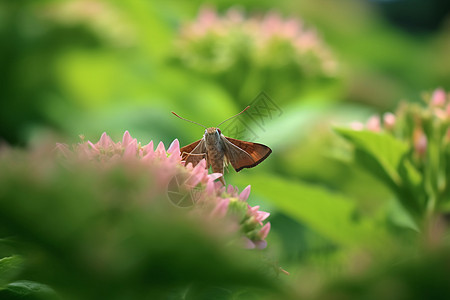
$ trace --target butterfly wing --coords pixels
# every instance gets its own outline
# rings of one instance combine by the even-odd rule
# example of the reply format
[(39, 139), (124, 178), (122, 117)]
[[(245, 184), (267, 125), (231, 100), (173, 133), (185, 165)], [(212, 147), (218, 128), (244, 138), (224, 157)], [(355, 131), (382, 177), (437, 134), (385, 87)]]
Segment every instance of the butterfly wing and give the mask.
[(243, 141), (226, 137), (222, 135), (221, 137), (225, 148), (225, 155), (227, 159), (236, 171), (237, 172), (244, 168), (251, 168), (259, 164), (269, 156), (272, 151), (269, 147), (261, 144)]
[(202, 159), (206, 159), (207, 163), (207, 167), (209, 167), (206, 152), (206, 147), (204, 139), (202, 139), (181, 148), (180, 150), (182, 157), (182, 161), (185, 161), (185, 165), (189, 164), (187, 163), (192, 163), (193, 166), (196, 166)]

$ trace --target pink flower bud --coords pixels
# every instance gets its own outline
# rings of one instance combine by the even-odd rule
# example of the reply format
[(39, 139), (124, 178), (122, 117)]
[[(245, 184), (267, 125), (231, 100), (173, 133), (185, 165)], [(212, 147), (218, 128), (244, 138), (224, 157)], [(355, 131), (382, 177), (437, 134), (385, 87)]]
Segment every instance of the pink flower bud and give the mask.
[(104, 149), (106, 149), (113, 144), (113, 142), (111, 138), (104, 132), (101, 137), (99, 141), (96, 145), (97, 147), (99, 146)]
[(244, 201), (246, 201), (248, 198), (250, 193), (251, 187), (249, 184), (240, 194), (239, 196), (239, 200)]
[(379, 132), (381, 129), (380, 123), (380, 119), (379, 116), (373, 115), (375, 116), (370, 117), (367, 122), (366, 125), (368, 130), (375, 132)]
[(446, 94), (443, 88), (437, 88), (433, 93), (431, 97), (431, 105), (433, 106), (444, 107), (444, 106), (446, 102)]
[(360, 131), (364, 129), (364, 124), (360, 122), (356, 121), (350, 123), (350, 127), (351, 129), (356, 131)]
[(419, 156), (424, 156), (427, 150), (427, 142), (428, 144), (427, 138), (422, 129), (417, 129), (414, 131), (413, 138), (414, 148), (416, 152)]
[(265, 224), (261, 229), (259, 233), (261, 239), (265, 239), (267, 236), (271, 228), (270, 222), (269, 222)]
[(223, 199), (219, 200), (219, 202), (216, 206), (211, 213), (211, 216), (217, 218), (223, 218), (226, 214), (228, 210), (229, 202), (230, 204), (230, 199), (228, 198)]
[(255, 241), (254, 244), (257, 249), (265, 249), (267, 246), (267, 241), (263, 240), (258, 240), (260, 241)]
[(201, 24), (205, 27), (208, 27), (214, 24), (218, 18), (215, 10), (210, 8), (203, 8), (199, 13), (198, 19), (200, 24)]
[(384, 124), (384, 128), (388, 130), (391, 130), (395, 126), (396, 118), (394, 114), (389, 112), (388, 112), (384, 114), (383, 118)]
[(241, 239), (241, 243), (243, 247), (243, 248), (248, 249), (254, 249), (255, 247), (255, 246), (254, 242), (250, 240), (250, 239), (246, 237), (242, 237)]

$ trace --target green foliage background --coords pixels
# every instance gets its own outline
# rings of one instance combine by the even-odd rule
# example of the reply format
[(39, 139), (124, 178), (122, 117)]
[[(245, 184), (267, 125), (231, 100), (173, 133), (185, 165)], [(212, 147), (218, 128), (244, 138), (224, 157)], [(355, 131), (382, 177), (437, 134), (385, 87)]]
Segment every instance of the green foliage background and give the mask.
[[(170, 111), (211, 127), (243, 109), (264, 89), (284, 113), (266, 122), (256, 141), (270, 146), (274, 154), (257, 168), (226, 174), (227, 182), (242, 188), (250, 183), (252, 192), (249, 202), (271, 212), (267, 254), (292, 275), (269, 278), (262, 272), (255, 270), (259, 258), (251, 257), (249, 265), (241, 265), (247, 254), (217, 252), (217, 242), (199, 234), (195, 224), (190, 227), (171, 223), (168, 234), (180, 231), (180, 245), (189, 245), (186, 256), (180, 260), (186, 275), (195, 268), (193, 282), (208, 282), (207, 287), (196, 294), (196, 284), (191, 290), (194, 299), (211, 295), (225, 299), (259, 299), (265, 287), (270, 290), (269, 298), (285, 297), (315, 299), (374, 299), (423, 299), (429, 289), (445, 292), (449, 270), (441, 267), (440, 262), (448, 263), (446, 224), (444, 236), (437, 244), (431, 241), (434, 223), (424, 221), (423, 211), (406, 200), (415, 196), (413, 187), (395, 186), (409, 167), (403, 159), (408, 146), (393, 138), (367, 132), (357, 133), (341, 128), (333, 131), (331, 126), (357, 120), (364, 121), (372, 114), (394, 110), (401, 99), (419, 103), (423, 91), (430, 92), (437, 87), (450, 88), (450, 37), (449, 18), (433, 31), (407, 32), (384, 19), (378, 7), (368, 1), (345, 0), (277, 1), (191, 1), (97, 1), (92, 13), (85, 13), (72, 4), (81, 1), (1, 1), (0, 6), (0, 84), (0, 137), (2, 143), (29, 148), (48, 142), (76, 143), (80, 134), (95, 142), (104, 130), (117, 141), (126, 129), (143, 144), (151, 140), (169, 143), (177, 137), (183, 146), (202, 137), (203, 129), (175, 118)], [(24, 206), (3, 201), (0, 248), (0, 292), (15, 300), (18, 292), (39, 299), (70, 295), (73, 291), (55, 278), (56, 274), (35, 270), (65, 259), (58, 254), (70, 255), (67, 269), (59, 273), (87, 290), (73, 297), (95, 297), (97, 289), (114, 286), (120, 279), (127, 282), (108, 294), (129, 297), (142, 296), (149, 282), (155, 296), (170, 299), (188, 299), (184, 285), (190, 282), (179, 274), (157, 288), (158, 273), (145, 274), (145, 268), (131, 268), (123, 274), (110, 274), (103, 281), (89, 276), (99, 276), (87, 266), (78, 271), (83, 280), (71, 273), (70, 268), (79, 264), (76, 245), (86, 232), (70, 240), (59, 240), (58, 236), (70, 231), (69, 211), (81, 190), (90, 190), (81, 173), (74, 178), (63, 174), (49, 183), (49, 190), (27, 189), (18, 196), (34, 201)], [(231, 7), (239, 7), (248, 17), (274, 11), (283, 16), (302, 19), (307, 27), (314, 28), (334, 55), (339, 67), (334, 76), (293, 76), (288, 66), (264, 73), (260, 69), (237, 65), (226, 78), (193, 71), (179, 61), (181, 49), (176, 44), (180, 28), (195, 19), (200, 8), (207, 6), (224, 13)], [(31, 236), (44, 238), (45, 249), (32, 247), (18, 256), (9, 239), (24, 235), (21, 227), (37, 229)], [(19, 173), (3, 177), (18, 181), (16, 189), (8, 182), (1, 182), (0, 197), (5, 201), (16, 198), (15, 190), (33, 186)], [(154, 221), (144, 220), (140, 211), (132, 211), (137, 223), (124, 219), (118, 225), (137, 231), (166, 222), (151, 214)], [(141, 264), (151, 265), (153, 261), (146, 243), (153, 238), (143, 234), (142, 240), (135, 241)], [(46, 204), (47, 192), (67, 203), (59, 209)], [(171, 238), (162, 243), (163, 262), (171, 262), (170, 256)], [(198, 249), (215, 256), (215, 269), (203, 261)], [(82, 217), (91, 204), (87, 202), (74, 209)], [(51, 185), (60, 186), (70, 181), (69, 190), (51, 190)], [(57, 215), (48, 228), (38, 220)], [(118, 257), (110, 257), (112, 263), (130, 250), (121, 248)], [(348, 140), (355, 145), (354, 158), (350, 154)], [(197, 233), (200, 247), (190, 246)], [(218, 286), (220, 282), (229, 288), (225, 294)], [(8, 164), (4, 161), (0, 172), (5, 172)], [(23, 220), (34, 220), (36, 224), (28, 224)], [(132, 186), (123, 182), (125, 191)], [(33, 257), (28, 264), (22, 258)], [(124, 274), (137, 276), (123, 279)]]

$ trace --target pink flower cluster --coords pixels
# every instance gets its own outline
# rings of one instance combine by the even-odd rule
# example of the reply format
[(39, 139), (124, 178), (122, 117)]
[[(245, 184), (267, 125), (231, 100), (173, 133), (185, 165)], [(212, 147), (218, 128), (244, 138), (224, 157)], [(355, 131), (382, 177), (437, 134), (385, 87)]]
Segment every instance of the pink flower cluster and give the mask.
[[(362, 130), (366, 129), (370, 131), (376, 132), (380, 132), (382, 130), (382, 126), (380, 118), (378, 115), (374, 115), (369, 118), (365, 124), (361, 122), (357, 121), (351, 122), (350, 127), (354, 130)], [(396, 116), (392, 113), (388, 112), (383, 115), (383, 128), (386, 130), (391, 130), (394, 128), (396, 121)]]
[(230, 185), (227, 187), (223, 186), (218, 182), (214, 188), (210, 184), (207, 188), (207, 192), (215, 194), (218, 204), (211, 214), (215, 217), (223, 217), (230, 213), (239, 219), (238, 221), (241, 226), (241, 231), (244, 235), (242, 240), (244, 247), (251, 249), (255, 248), (262, 249), (266, 247), (267, 243), (265, 240), (271, 228), (270, 221), (263, 225), (263, 221), (269, 217), (270, 213), (259, 210), (260, 206), (251, 207), (246, 201), (249, 197), (251, 186), (247, 186), (240, 194), (237, 187)]
[(190, 195), (193, 206), (192, 213), (204, 216), (212, 220), (229, 220), (237, 225), (233, 227), (240, 232), (246, 248), (265, 248), (267, 244), (265, 240), (270, 230), (270, 223), (262, 224), (270, 214), (259, 210), (259, 206), (252, 207), (248, 205), (246, 201), (250, 193), (250, 186), (246, 187), (240, 194), (234, 186), (224, 187), (221, 183), (216, 181), (222, 174), (215, 173), (209, 174), (204, 160), (194, 167), (189, 163), (186, 167), (181, 160), (179, 141), (175, 139), (167, 149), (161, 141), (155, 149), (152, 140), (144, 147), (126, 131), (121, 142), (115, 142), (104, 132), (97, 144), (90, 141), (80, 143), (74, 146), (72, 150), (66, 144), (56, 144), (61, 154), (70, 161), (95, 163), (102, 168), (106, 168), (119, 164), (144, 167), (145, 171), (150, 173), (157, 184), (149, 186), (153, 194), (169, 193), (168, 189), (174, 178), (183, 178), (176, 189)]
[(244, 52), (246, 57), (250, 57), (253, 63), (258, 65), (277, 64), (284, 66), (295, 64), (304, 67), (317, 68), (327, 75), (335, 75), (337, 67), (337, 63), (330, 52), (319, 37), (315, 30), (306, 28), (300, 20), (295, 18), (283, 19), (278, 13), (270, 12), (261, 17), (247, 17), (240, 11), (236, 9), (229, 9), (224, 16), (219, 16), (215, 10), (210, 8), (202, 8), (196, 20), (182, 27), (180, 42), (185, 58), (190, 54), (191, 63), (202, 61), (201, 57), (192, 58), (196, 55), (187, 51), (193, 44), (200, 44), (202, 40), (208, 45), (211, 51), (206, 57), (214, 64), (225, 66)]

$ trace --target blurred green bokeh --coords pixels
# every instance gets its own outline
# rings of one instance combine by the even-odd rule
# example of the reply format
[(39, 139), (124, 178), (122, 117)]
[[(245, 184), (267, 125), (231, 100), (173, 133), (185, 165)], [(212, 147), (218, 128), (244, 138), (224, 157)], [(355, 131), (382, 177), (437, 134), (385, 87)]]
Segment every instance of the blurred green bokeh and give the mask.
[[(207, 126), (214, 126), (249, 105), (264, 90), (279, 110), (277, 114), (262, 110), (266, 116), (262, 127), (245, 117), (255, 135), (248, 134), (247, 138), (270, 146), (274, 152), (264, 163), (253, 169), (226, 173), (227, 182), (242, 188), (251, 183), (252, 196), (249, 202), (271, 212), (272, 231), (268, 238), (270, 252), (291, 275), (286, 281), (296, 294), (305, 298), (336, 299), (328, 293), (335, 292), (346, 299), (376, 299), (367, 294), (383, 295), (382, 283), (402, 295), (430, 287), (427, 282), (417, 288), (407, 272), (424, 272), (424, 278), (433, 271), (426, 262), (448, 261), (448, 257), (439, 250), (421, 251), (428, 246), (426, 229), (415, 227), (394, 193), (361, 165), (350, 162), (345, 149), (350, 147), (331, 130), (333, 125), (366, 120), (370, 115), (394, 110), (401, 100), (420, 102), (422, 93), (440, 87), (450, 91), (450, 16), (447, 1), (405, 0), (401, 1), (325, 0), (288, 1), (246, 0), (236, 3), (228, 0), (176, 2), (172, 1), (116, 0), (16, 1), (0, 0), (0, 143), (25, 148), (49, 142), (77, 143), (81, 134), (87, 140), (96, 141), (104, 131), (118, 141), (126, 129), (142, 143), (163, 141), (167, 145), (177, 137), (183, 146), (201, 138), (204, 129), (173, 117), (171, 111)], [(391, 265), (407, 261), (390, 275), (393, 282), (382, 282), (380, 277), (391, 272)], [(50, 274), (41, 284), (55, 282)], [(333, 63), (332, 73), (322, 66)], [(354, 279), (355, 273), (365, 275), (359, 280)], [(25, 280), (40, 280), (24, 276)]]

